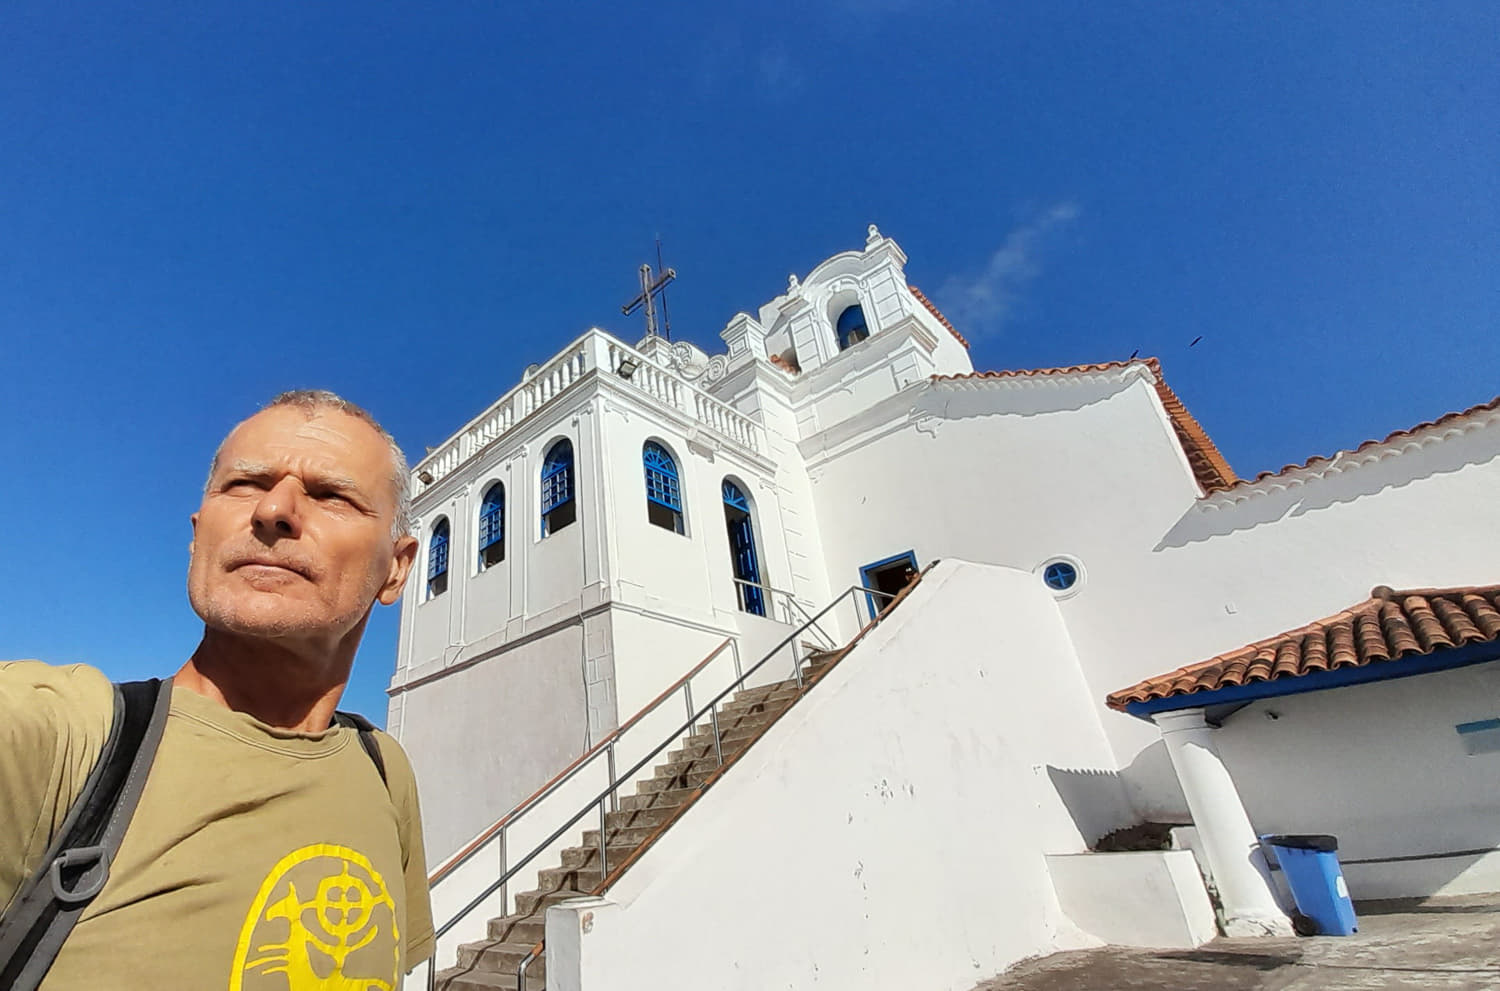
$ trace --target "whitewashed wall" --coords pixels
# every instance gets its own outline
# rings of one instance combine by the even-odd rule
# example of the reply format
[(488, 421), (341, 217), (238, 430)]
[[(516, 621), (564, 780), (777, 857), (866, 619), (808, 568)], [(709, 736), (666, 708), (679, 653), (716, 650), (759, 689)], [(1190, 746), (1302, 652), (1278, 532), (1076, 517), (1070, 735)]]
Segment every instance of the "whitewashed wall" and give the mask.
[[(1022, 957), (1088, 943), (1060, 911), (1047, 872), (1043, 851), (1081, 850), (1081, 839), (1039, 766), (1106, 767), (1112, 758), (1093, 712), (1077, 701), (1083, 685), (1055, 604), (1024, 573), (953, 562), (934, 571), (904, 605), (791, 711), (632, 868), (610, 894), (621, 910), (596, 917), (585, 943), (589, 969), (617, 989), (660, 987), (663, 960), (697, 986), (730, 989), (846, 987), (964, 991)], [(549, 957), (549, 983), (569, 984)], [(997, 600), (1016, 603), (1010, 616), (992, 608)]]
[(458, 668), (404, 695), (401, 742), (412, 763), (421, 794), (428, 867), (436, 866), (584, 751), (588, 728), (582, 664), (584, 627), (576, 623), (490, 659)]
[[(830, 575), (855, 575), (861, 565), (912, 548), (923, 565), (933, 558), (957, 555), (1033, 571), (1059, 555), (1080, 564), (1084, 579), (1058, 603), (1078, 650), (1095, 707), (1110, 691), (1341, 610), (1365, 598), (1374, 584), (1417, 587), (1495, 582), (1500, 571), (1500, 424), (1448, 434), (1442, 443), (1216, 509), (1202, 503), (1150, 382), (1097, 378), (987, 386), (921, 385), (870, 411), (867, 417), (804, 440)], [(1107, 712), (1101, 717), (1142, 815), (1184, 819), (1186, 809), (1153, 725)]]
[[(1261, 701), (1233, 714), (1215, 734), (1218, 747), (1259, 833), (1331, 833), (1339, 838), (1341, 861), (1384, 859), (1500, 848), (1500, 753), (1468, 755), (1455, 729), (1456, 724), (1500, 717), (1500, 663), (1490, 662), (1449, 671)], [(1355, 899), (1500, 890), (1500, 856), (1348, 865), (1344, 871)]]

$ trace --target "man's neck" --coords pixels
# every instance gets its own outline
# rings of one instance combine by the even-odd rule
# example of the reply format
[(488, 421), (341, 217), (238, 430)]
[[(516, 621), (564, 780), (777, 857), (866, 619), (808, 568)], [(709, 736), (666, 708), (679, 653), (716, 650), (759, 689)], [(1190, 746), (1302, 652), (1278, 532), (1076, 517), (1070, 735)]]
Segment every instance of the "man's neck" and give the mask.
[(328, 728), (348, 680), (358, 636), (346, 650), (343, 643), (330, 650), (300, 649), (262, 640), (255, 640), (208, 628), (197, 649), (173, 678), (174, 687), (190, 690), (235, 711), (244, 712), (275, 728), (297, 732), (317, 732)]

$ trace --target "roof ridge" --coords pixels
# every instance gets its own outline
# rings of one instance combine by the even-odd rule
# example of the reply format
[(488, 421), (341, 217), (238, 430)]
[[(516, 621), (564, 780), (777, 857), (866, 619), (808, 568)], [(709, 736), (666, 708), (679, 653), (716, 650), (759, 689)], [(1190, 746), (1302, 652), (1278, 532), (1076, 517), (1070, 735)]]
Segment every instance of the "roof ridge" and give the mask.
[(970, 347), (969, 343), (932, 301), (915, 285), (908, 284), (908, 288), (915, 298), (925, 306), (954, 337), (966, 349)]
[(1268, 480), (1311, 468), (1319, 464), (1330, 463), (1345, 455), (1355, 454), (1368, 449), (1394, 443), (1399, 440), (1423, 434), (1432, 429), (1480, 413), (1500, 409), (1500, 395), (1487, 402), (1477, 404), (1466, 409), (1450, 412), (1431, 420), (1391, 432), (1386, 437), (1366, 440), (1351, 448), (1340, 449), (1329, 455), (1316, 455), (1299, 464), (1288, 464), (1279, 469), (1261, 472), (1253, 478), (1242, 478), (1225, 487), (1220, 491), (1229, 491), (1253, 486)]

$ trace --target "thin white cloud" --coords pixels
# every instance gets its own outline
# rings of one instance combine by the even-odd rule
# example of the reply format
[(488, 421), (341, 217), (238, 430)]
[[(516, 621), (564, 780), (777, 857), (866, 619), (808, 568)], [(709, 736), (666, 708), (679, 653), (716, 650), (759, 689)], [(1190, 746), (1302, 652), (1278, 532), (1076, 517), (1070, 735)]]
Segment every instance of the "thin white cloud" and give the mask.
[(948, 277), (936, 295), (939, 305), (961, 331), (972, 338), (999, 333), (1013, 314), (1024, 288), (1040, 274), (1042, 258), (1055, 235), (1079, 216), (1080, 208), (1072, 202), (1061, 202), (1012, 229), (980, 273)]

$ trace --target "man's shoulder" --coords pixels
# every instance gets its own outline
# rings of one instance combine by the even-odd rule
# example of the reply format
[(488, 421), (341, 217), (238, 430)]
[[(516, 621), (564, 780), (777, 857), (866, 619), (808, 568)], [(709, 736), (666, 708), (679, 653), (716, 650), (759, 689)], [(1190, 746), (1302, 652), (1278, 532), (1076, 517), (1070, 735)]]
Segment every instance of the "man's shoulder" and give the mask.
[(0, 702), (32, 715), (64, 718), (71, 722), (112, 722), (114, 709), (114, 689), (109, 679), (99, 669), (83, 664), (56, 665), (34, 660), (0, 661)]

